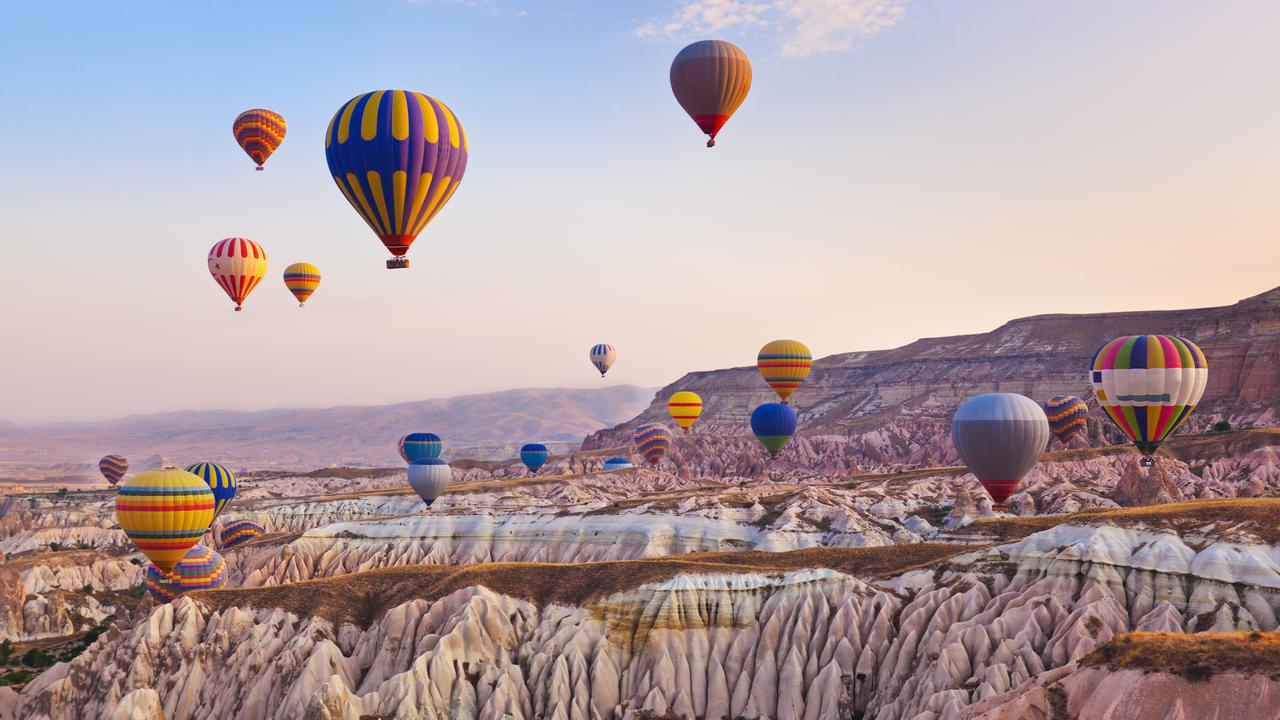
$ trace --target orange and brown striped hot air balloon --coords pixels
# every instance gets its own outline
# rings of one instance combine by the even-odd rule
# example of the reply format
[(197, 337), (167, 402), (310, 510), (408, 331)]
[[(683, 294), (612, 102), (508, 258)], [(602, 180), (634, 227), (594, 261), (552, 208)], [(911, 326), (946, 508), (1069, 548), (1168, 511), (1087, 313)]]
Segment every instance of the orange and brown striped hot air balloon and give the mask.
[(283, 141), (286, 131), (286, 124), (283, 116), (274, 111), (265, 109), (251, 109), (239, 114), (233, 122), (233, 134), (241, 149), (257, 164), (256, 171), (262, 171), (264, 163), (275, 151)]
[(704, 40), (688, 45), (675, 58), (669, 71), (672, 90), (677, 100), (703, 132), (710, 136), (706, 147), (714, 147), (717, 134), (746, 98), (751, 86), (752, 75), (751, 64), (745, 52), (734, 44), (719, 40)]

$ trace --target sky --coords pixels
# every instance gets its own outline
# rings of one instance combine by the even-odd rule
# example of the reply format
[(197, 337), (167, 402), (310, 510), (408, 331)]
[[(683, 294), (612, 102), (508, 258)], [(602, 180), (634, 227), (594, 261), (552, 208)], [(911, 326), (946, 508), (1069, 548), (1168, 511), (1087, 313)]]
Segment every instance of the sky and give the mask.
[[(599, 387), (586, 351), (600, 341), (620, 350), (606, 382), (661, 386), (689, 371), (750, 365), (762, 343), (782, 336), (802, 339), (818, 356), (899, 346), (918, 338), (987, 331), (1021, 315), (1224, 305), (1280, 285), (1280, 111), (1277, 3), (1144, 0), (1040, 3), (939, 0), (580, 0), (398, 0), (182, 3), (73, 1), (8, 6), (0, 37), (0, 255), (0, 419), (30, 423), (188, 409), (249, 409), (389, 403), (521, 387)], [(470, 159), (461, 188), (413, 247), (408, 270), (385, 270), (386, 251), (341, 196), (326, 170), (322, 137), (334, 110), (356, 94), (383, 88), (413, 89), (446, 101), (468, 131)], [(750, 54), (755, 75), (750, 95), (711, 149), (669, 92), (668, 65), (681, 46), (704, 37), (731, 40)], [(269, 274), (239, 313), (206, 272), (207, 249), (230, 235), (253, 238), (270, 254)], [(274, 108), (288, 119), (288, 137), (260, 174), (233, 141), (231, 121), (252, 106)], [(324, 279), (305, 309), (297, 309), (279, 276), (295, 260), (317, 264)]]

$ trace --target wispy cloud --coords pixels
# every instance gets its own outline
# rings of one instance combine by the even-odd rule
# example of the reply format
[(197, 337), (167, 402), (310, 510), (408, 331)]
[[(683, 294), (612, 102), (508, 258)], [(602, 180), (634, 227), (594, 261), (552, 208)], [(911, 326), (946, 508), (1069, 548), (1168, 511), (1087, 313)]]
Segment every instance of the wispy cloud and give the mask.
[(650, 20), (636, 28), (635, 34), (644, 38), (675, 38), (695, 35), (771, 33), (779, 37), (781, 55), (788, 57), (803, 57), (850, 49), (861, 39), (876, 34), (897, 24), (905, 13), (906, 0), (678, 0), (678, 7), (664, 20)]
[(480, 9), (487, 17), (528, 17), (528, 11), (519, 6), (518, 2), (500, 2), (496, 0), (403, 0), (409, 4), (418, 5), (426, 5), (437, 3), (463, 5)]

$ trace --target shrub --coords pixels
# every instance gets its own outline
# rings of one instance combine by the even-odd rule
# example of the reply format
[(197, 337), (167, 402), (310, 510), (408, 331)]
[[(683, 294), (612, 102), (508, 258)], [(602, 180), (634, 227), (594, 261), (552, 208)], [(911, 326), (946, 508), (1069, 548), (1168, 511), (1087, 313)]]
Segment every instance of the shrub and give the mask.
[(1223, 420), (1217, 422), (1213, 424), (1212, 429), (1215, 432), (1228, 432), (1232, 430), (1232, 425), (1227, 421)]
[(0, 641), (0, 664), (7, 664), (12, 657), (14, 649), (12, 642), (7, 639)]
[(94, 586), (91, 584), (87, 584), (83, 586), (82, 591), (86, 594), (93, 594), (94, 590)]
[(32, 648), (23, 656), (22, 661), (23, 664), (30, 667), (48, 667), (54, 664), (54, 660), (44, 649), (38, 648)]

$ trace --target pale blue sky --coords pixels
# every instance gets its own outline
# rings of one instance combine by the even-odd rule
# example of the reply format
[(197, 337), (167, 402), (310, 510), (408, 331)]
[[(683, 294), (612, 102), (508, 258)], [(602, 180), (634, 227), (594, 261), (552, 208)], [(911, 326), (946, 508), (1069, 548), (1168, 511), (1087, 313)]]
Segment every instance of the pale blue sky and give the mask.
[[(676, 0), (672, 2), (369, 1), (278, 3), (26, 3), (9, 6), (0, 36), (0, 81), (8, 111), (0, 115), (0, 260), (8, 270), (0, 317), (0, 418), (28, 422), (165, 410), (381, 403), (527, 386), (599, 386), (586, 354), (590, 344), (610, 341), (621, 355), (607, 382), (663, 385), (687, 371), (749, 364), (765, 340), (790, 336), (806, 341), (818, 355), (895, 346), (920, 337), (984, 331), (1018, 315), (1225, 304), (1280, 284), (1280, 104), (1275, 89), (1280, 5), (1268, 2), (962, 2), (870, 0)], [(417, 89), (446, 101), (467, 128), (472, 154), (461, 190), (413, 248), (408, 271), (385, 271), (383, 248), (335, 189), (324, 164), (322, 134), (334, 110), (350, 96), (377, 88)], [(670, 95), (666, 70), (680, 46), (705, 36), (734, 40), (751, 55), (756, 75), (751, 95), (711, 151)], [(232, 234), (254, 238), (270, 253), (271, 271), (239, 314), (206, 273), (205, 252)], [(236, 113), (260, 105), (285, 114), (289, 134), (264, 173), (256, 173), (229, 133)], [(320, 266), (325, 280), (300, 312), (279, 280), (285, 265), (302, 259)]]

